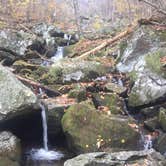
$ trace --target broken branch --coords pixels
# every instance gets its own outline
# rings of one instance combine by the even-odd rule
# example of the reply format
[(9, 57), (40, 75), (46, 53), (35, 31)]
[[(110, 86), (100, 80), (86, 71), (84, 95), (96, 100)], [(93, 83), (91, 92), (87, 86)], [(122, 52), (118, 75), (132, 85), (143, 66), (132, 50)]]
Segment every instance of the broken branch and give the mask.
[(118, 35), (113, 38), (107, 40), (98, 46), (91, 50), (82, 54), (82, 55), (76, 58), (77, 59), (83, 59), (87, 58), (90, 54), (94, 54), (101, 50), (102, 49), (108, 46), (109, 45), (113, 44), (117, 41), (131, 33), (132, 33), (137, 25), (134, 25), (128, 28), (128, 29), (123, 32), (122, 32)]

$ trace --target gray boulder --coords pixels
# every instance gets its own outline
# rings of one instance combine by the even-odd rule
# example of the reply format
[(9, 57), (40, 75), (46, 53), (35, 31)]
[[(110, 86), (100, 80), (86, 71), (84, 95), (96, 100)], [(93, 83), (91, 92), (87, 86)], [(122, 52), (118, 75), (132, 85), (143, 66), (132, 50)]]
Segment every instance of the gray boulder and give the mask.
[(164, 157), (159, 153), (158, 153), (152, 149), (151, 150), (145, 151), (126, 151), (114, 153), (107, 153), (101, 152), (85, 154), (80, 155), (72, 159), (66, 161), (64, 165), (65, 166), (112, 166), (119, 165), (117, 166), (131, 165), (135, 165), (140, 166), (144, 165), (153, 166), (164, 166), (166, 165), (166, 161)]
[(4, 132), (0, 132), (0, 165), (3, 166), (10, 166), (8, 165), (14, 166), (18, 166), (20, 165), (21, 155), (21, 147), (20, 140), (11, 133), (6, 131), (2, 131)]
[(157, 99), (164, 98), (164, 97), (166, 94), (166, 79), (165, 79), (159, 75), (158, 75), (155, 73), (153, 73), (147, 69), (144, 70), (144, 71), (138, 74), (137, 75), (137, 80), (136, 80), (134, 85), (132, 89), (130, 94), (129, 95), (129, 105), (133, 107), (135, 106), (139, 106), (151, 103), (156, 101)]
[(62, 60), (61, 60), (52, 65), (51, 69), (50, 70), (50, 74), (56, 83), (57, 82), (62, 82), (60, 83), (69, 82), (76, 81), (74, 82), (81, 81), (88, 81), (98, 77), (104, 75), (112, 69), (98, 62), (92, 61), (84, 61), (76, 59), (64, 59)]
[(31, 111), (34, 107), (38, 107), (37, 97), (36, 96), (29, 88), (24, 85), (8, 70), (4, 67), (0, 65), (0, 95), (1, 93), (0, 102), (0, 119), (1, 121), (7, 119), (7, 118), (11, 118), (16, 115), (25, 113), (26, 112)]
[(127, 46), (124, 51), (119, 63), (117, 65), (117, 69), (122, 72), (130, 72), (134, 70), (138, 71), (142, 71), (143, 70), (146, 63), (145, 61), (145, 57), (149, 55), (147, 54), (150, 53), (154, 52), (160, 48), (166, 46), (166, 44), (165, 31), (156, 31), (152, 28), (149, 26), (141, 26), (131, 35), (127, 42)]
[(93, 105), (90, 101), (86, 101), (72, 106), (67, 109), (62, 119), (62, 124), (63, 130), (66, 136), (69, 148), (73, 151), (77, 153), (82, 153), (86, 152), (99, 151), (99, 150), (103, 151), (108, 150), (108, 149), (112, 151), (129, 150), (137, 150), (141, 147), (139, 147), (140, 134), (131, 127), (130, 128), (130, 123), (133, 123), (133, 120), (119, 116), (114, 116), (112, 115), (110, 116), (103, 112), (100, 112), (95, 109)]
[(0, 47), (5, 48), (9, 50), (11, 50), (17, 54), (20, 55), (24, 55), (25, 51), (27, 50), (27, 46), (31, 45), (33, 40), (31, 39), (33, 39), (33, 35), (25, 32), (23, 31), (14, 32), (10, 30), (3, 30), (5, 31), (0, 31)]

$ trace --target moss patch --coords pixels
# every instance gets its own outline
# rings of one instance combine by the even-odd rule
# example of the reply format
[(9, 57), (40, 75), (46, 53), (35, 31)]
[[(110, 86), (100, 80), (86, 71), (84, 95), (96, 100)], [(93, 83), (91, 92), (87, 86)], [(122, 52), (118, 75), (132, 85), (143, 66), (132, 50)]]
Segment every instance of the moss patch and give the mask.
[(136, 146), (137, 142), (138, 134), (134, 130), (129, 127), (127, 119), (123, 119), (114, 117), (110, 117), (102, 113), (97, 111), (92, 104), (85, 102), (84, 102), (70, 107), (66, 112), (62, 119), (62, 123), (63, 129), (67, 137), (69, 147), (74, 151), (77, 153), (88, 152), (103, 150), (106, 148), (133, 149), (132, 148)]
[(166, 132), (166, 109), (162, 108), (160, 109), (159, 118), (159, 122), (163, 130)]
[(149, 69), (165, 78), (166, 78), (166, 72), (162, 70), (162, 65), (160, 61), (160, 58), (164, 57), (166, 54), (166, 49), (159, 49), (159, 50), (146, 56), (145, 61), (146, 59), (146, 64)]

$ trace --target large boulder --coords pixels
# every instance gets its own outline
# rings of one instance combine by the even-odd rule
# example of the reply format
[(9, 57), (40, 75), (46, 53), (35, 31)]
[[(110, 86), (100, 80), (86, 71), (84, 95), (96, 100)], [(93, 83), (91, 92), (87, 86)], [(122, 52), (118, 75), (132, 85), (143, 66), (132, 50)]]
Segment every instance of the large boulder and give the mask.
[(21, 155), (21, 147), (20, 140), (11, 133), (10, 132), (2, 131), (4, 132), (0, 132), (0, 165), (3, 166), (10, 166), (8, 165), (14, 166), (18, 166), (20, 165)]
[(111, 71), (111, 68), (102, 64), (98, 62), (92, 61), (84, 61), (76, 59), (64, 59), (60, 61), (59, 61), (52, 65), (52, 67), (50, 70), (50, 74), (56, 83), (57, 82), (69, 82), (76, 81), (74, 82), (81, 81), (88, 81), (98, 77), (101, 76), (105, 75), (107, 72)]
[(129, 106), (135, 107), (136, 106), (141, 106), (146, 104), (153, 103), (157, 100), (161, 100), (165, 98), (163, 97), (166, 96), (166, 79), (165, 79), (159, 75), (158, 75), (155, 73), (153, 73), (147, 69), (142, 73), (139, 73), (137, 76), (137, 78), (133, 87), (130, 94), (129, 95)]
[(134, 129), (130, 127), (129, 123), (133, 123), (128, 119), (125, 119), (121, 117), (113, 116), (109, 116), (101, 112), (97, 111), (94, 107), (91, 102), (86, 101), (79, 104), (74, 105), (67, 109), (65, 114), (62, 119), (62, 124), (63, 130), (67, 138), (68, 144), (70, 149), (77, 153), (95, 151), (104, 150), (108, 149), (113, 151), (116, 150), (120, 150), (124, 149), (129, 150), (133, 150), (138, 149), (138, 143), (140, 136)]
[(114, 166), (116, 165), (121, 166), (128, 165), (133, 166), (135, 165), (140, 166), (144, 165), (153, 166), (165, 166), (166, 162), (165, 158), (159, 153), (155, 152), (152, 148), (151, 150), (145, 151), (126, 151), (115, 153), (107, 153), (101, 152), (85, 154), (80, 155), (72, 159), (66, 161), (64, 165), (65, 166)]
[(11, 50), (17, 54), (20, 55), (24, 55), (25, 51), (27, 50), (27, 46), (31, 45), (33, 40), (31, 39), (33, 39), (33, 35), (25, 32), (24, 31), (20, 31), (14, 32), (10, 30), (5, 30), (0, 32), (0, 44), (1, 48), (5, 48), (9, 50)]
[(160, 48), (166, 46), (166, 31), (157, 31), (149, 26), (140, 26), (128, 39), (127, 43), (125, 46), (124, 51), (121, 58), (119, 63), (117, 65), (117, 69), (122, 72), (130, 72), (134, 70), (138, 71), (142, 71), (146, 63), (145, 61), (145, 57), (149, 55), (147, 54), (150, 53), (154, 52)]
[(0, 102), (0, 119), (1, 121), (6, 119), (11, 118), (16, 115), (25, 113), (26, 112), (31, 111), (34, 107), (38, 107), (37, 97), (36, 96), (29, 88), (24, 85), (9, 71), (4, 67), (0, 65), (0, 95), (1, 93)]

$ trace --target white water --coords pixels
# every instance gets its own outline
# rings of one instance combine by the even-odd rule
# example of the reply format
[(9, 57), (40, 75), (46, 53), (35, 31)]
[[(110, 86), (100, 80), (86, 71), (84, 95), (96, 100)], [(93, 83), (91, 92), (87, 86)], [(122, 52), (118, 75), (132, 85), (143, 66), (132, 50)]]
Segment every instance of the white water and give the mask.
[(48, 160), (46, 161), (54, 160), (58, 160), (64, 157), (64, 154), (60, 153), (62, 152), (56, 151), (45, 151), (47, 150), (40, 148), (42, 149), (32, 149), (31, 152), (31, 156), (32, 160)]
[[(60, 153), (62, 152), (56, 151), (49, 151), (48, 148), (48, 141), (47, 126), (46, 113), (45, 106), (42, 104), (40, 104), (41, 110), (42, 110), (41, 113), (42, 120), (43, 134), (43, 142), (44, 150), (43, 148), (39, 149), (33, 149), (30, 151), (30, 155), (33, 160), (48, 160), (46, 161), (53, 160), (58, 160), (62, 158), (63, 156), (64, 158), (64, 154)], [(40, 95), (42, 95), (42, 89), (39, 89)]]
[(63, 50), (64, 52), (64, 47), (60, 47), (60, 45), (57, 49), (57, 50), (53, 57), (51, 57), (51, 59), (54, 63), (55, 62), (63, 58), (63, 53), (64, 55)]
[(47, 127), (47, 122), (46, 117), (45, 106), (41, 104), (40, 105), (41, 109), (42, 109), (41, 113), (42, 119), (43, 133), (43, 142), (44, 148), (47, 152), (48, 150), (48, 142)]
[(68, 40), (67, 45), (68, 47), (70, 44), (70, 42), (72, 35), (64, 34), (64, 39), (67, 40)]

